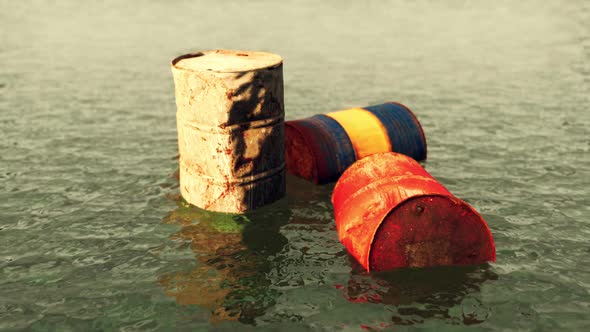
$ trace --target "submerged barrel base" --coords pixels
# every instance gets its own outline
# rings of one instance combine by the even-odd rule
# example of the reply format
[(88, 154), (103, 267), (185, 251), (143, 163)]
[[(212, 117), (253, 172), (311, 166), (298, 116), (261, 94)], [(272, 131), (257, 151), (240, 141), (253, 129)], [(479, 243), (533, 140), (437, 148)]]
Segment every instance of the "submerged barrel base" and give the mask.
[(439, 195), (415, 196), (406, 200), (389, 212), (382, 222), (374, 236), (369, 257), (370, 271), (382, 271), (405, 267), (421, 267), (447, 265), (465, 265), (485, 263), (496, 259), (494, 243), (489, 229), (482, 217), (467, 204), (458, 198)]
[(254, 181), (241, 183), (231, 182), (224, 183), (210, 179), (199, 174), (191, 173), (191, 170), (186, 167), (181, 167), (179, 172), (180, 178), (180, 192), (183, 198), (189, 203), (203, 209), (216, 212), (231, 213), (243, 213), (263, 206), (274, 202), (285, 196), (286, 189), (285, 174), (285, 169), (281, 169), (276, 173)]

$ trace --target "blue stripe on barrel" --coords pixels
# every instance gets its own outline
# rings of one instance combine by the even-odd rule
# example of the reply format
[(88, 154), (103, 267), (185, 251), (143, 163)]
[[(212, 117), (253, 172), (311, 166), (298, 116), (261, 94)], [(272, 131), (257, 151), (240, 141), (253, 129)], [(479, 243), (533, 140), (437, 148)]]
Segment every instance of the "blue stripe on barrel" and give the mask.
[(387, 132), (392, 146), (393, 151), (407, 155), (418, 161), (426, 159), (426, 143), (423, 131), (417, 119), (411, 111), (406, 107), (397, 103), (387, 103), (362, 108), (366, 109), (373, 114), (381, 121)]
[(323, 183), (336, 181), (341, 173), (353, 163), (356, 159), (354, 149), (352, 143), (343, 127), (336, 120), (324, 115), (316, 115), (309, 118), (297, 121), (297, 125), (308, 128), (313, 137), (308, 142), (313, 150), (318, 152), (315, 157), (318, 174), (318, 182)]

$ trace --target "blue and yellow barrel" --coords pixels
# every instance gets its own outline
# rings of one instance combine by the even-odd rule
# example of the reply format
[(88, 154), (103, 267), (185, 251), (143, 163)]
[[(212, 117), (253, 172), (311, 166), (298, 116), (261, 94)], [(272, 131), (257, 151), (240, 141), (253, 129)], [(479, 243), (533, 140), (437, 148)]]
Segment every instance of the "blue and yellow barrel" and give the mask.
[(354, 108), (325, 114), (317, 115), (307, 118), (285, 122), (286, 148), (286, 164), (288, 172), (319, 184), (327, 183), (336, 181), (343, 172), (357, 160), (377, 153), (390, 152), (397, 152), (408, 156), (418, 161), (426, 160), (426, 139), (422, 128), (417, 118), (408, 107), (396, 102), (390, 102), (382, 104), (360, 108)]

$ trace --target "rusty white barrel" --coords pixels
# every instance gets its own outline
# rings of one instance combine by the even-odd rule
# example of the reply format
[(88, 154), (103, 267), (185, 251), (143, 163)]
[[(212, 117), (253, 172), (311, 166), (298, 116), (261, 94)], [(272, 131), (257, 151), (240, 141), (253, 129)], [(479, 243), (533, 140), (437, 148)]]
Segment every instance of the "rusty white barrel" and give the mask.
[(187, 54), (175, 58), (172, 62), (177, 110), (179, 157), (180, 191), (184, 199), (194, 205), (207, 210), (231, 213), (243, 213), (279, 199), (285, 195), (284, 112), (282, 58), (275, 54), (263, 52), (223, 50), (214, 50)]

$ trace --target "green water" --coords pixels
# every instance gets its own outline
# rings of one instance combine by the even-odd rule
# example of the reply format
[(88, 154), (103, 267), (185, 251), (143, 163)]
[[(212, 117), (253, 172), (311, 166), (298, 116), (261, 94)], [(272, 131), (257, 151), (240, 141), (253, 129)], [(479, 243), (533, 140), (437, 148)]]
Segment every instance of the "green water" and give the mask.
[[(398, 1), (224, 1), (34, 1), (0, 1), (0, 330), (65, 331), (309, 330), (318, 331), (375, 329), (584, 331), (590, 328), (590, 84), (590, 5), (588, 1)], [(331, 186), (317, 187), (289, 177), (287, 198), (244, 217), (222, 217), (190, 207), (179, 200), (174, 95), (169, 60), (184, 52), (216, 48), (264, 50), (283, 55), (287, 119), (395, 100), (411, 106), (425, 129), (429, 153), (425, 168), (457, 196), (471, 203), (489, 223), (497, 248), (497, 263), (483, 266), (400, 271), (379, 275), (361, 274), (338, 242), (329, 198)]]

